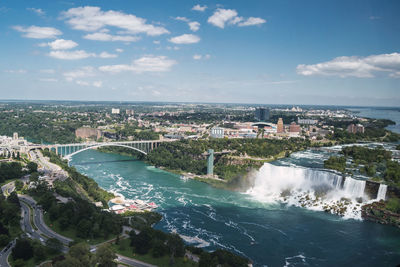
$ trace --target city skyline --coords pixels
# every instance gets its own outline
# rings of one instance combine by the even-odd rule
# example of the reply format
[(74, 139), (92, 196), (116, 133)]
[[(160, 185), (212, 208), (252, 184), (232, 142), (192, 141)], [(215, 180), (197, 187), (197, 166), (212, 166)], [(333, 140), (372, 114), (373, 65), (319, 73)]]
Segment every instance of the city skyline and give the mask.
[(317, 1), (310, 1), (306, 3), (286, 1), (253, 1), (249, 3), (238, 1), (221, 1), (217, 4), (207, 1), (179, 1), (167, 3), (158, 0), (147, 3), (118, 1), (97, 3), (54, 1), (50, 3), (45, 1), (1, 1), (0, 6), (1, 48), (0, 72), (2, 99), (41, 100), (152, 101), (281, 104), (306, 105), (310, 104), (364, 106), (399, 106), (400, 56), (398, 48), (400, 41), (398, 33), (400, 4), (395, 1), (387, 1), (383, 4), (379, 1), (339, 1), (323, 4)]

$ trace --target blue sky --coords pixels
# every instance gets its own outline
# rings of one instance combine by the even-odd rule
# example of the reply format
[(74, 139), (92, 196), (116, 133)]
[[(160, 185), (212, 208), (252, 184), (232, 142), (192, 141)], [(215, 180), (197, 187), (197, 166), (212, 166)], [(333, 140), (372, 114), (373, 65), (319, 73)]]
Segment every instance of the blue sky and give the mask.
[(142, 101), (226, 102), (272, 104), (320, 104), (400, 106), (400, 1), (277, 1), (188, 1), (128, 1), (124, 0), (102, 1), (25, 1), (7, 0), (0, 2), (0, 99), (44, 99)]

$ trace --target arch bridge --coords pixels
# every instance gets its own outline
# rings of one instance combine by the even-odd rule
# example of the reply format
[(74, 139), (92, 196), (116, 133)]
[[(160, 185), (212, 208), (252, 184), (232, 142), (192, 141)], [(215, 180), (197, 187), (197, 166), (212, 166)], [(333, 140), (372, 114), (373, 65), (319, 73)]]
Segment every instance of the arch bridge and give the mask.
[(144, 141), (132, 141), (110, 142), (104, 142), (82, 143), (60, 144), (46, 145), (42, 145), (35, 147), (30, 148), (32, 149), (39, 148), (43, 149), (47, 148), (53, 151), (57, 154), (62, 156), (63, 158), (67, 158), (84, 151), (101, 147), (112, 146), (129, 148), (145, 155), (146, 155), (151, 151), (159, 146), (163, 142), (167, 142), (167, 140), (148, 140)]

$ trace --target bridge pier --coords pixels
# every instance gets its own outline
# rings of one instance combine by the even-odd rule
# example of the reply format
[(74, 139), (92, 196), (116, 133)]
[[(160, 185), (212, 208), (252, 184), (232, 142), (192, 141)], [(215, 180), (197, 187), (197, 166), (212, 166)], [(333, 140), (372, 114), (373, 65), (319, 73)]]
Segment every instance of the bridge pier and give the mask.
[(212, 176), (213, 175), (214, 159), (214, 150), (212, 149), (208, 149), (207, 167), (207, 174), (208, 176)]

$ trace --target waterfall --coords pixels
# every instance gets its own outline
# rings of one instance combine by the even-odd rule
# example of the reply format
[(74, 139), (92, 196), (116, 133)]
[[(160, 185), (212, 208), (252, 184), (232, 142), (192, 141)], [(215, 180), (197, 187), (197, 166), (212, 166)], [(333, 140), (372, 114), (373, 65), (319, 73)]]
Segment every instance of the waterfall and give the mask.
[(307, 168), (282, 166), (277, 166), (266, 162), (260, 169), (256, 175), (253, 187), (246, 192), (255, 199), (262, 202), (283, 202), (292, 205), (299, 206), (315, 210), (322, 210), (348, 217), (361, 219), (361, 206), (358, 201), (367, 199), (364, 193), (366, 181), (362, 180), (357, 180), (347, 176), (344, 181), (341, 175), (331, 172)]
[(387, 189), (387, 185), (383, 184), (380, 184), (377, 195), (377, 200), (385, 200), (386, 196)]
[(358, 180), (347, 177), (345, 180), (343, 187), (343, 191), (345, 192), (348, 197), (354, 198), (358, 198), (363, 197), (366, 184), (366, 181)]

